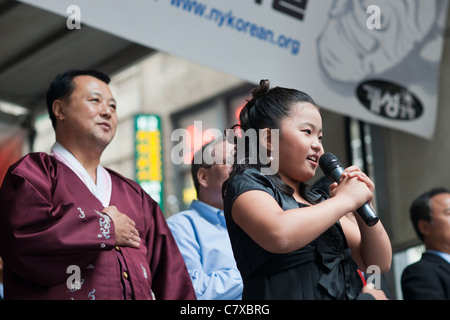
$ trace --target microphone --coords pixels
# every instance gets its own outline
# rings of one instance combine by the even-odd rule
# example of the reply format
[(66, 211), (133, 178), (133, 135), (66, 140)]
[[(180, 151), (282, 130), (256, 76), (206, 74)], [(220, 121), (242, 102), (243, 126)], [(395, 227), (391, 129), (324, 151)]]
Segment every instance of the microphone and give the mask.
[[(324, 153), (319, 160), (319, 165), (324, 173), (331, 181), (335, 182), (340, 183), (340, 178), (343, 172), (344, 172), (344, 168), (337, 158), (331, 153)], [(379, 221), (378, 217), (371, 206), (367, 203), (356, 210), (356, 211), (368, 226), (373, 226)]]

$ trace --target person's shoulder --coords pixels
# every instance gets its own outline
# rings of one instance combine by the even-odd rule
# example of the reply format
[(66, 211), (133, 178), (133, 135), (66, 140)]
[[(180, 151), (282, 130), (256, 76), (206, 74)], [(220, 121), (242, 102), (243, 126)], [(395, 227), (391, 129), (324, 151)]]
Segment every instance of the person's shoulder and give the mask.
[(107, 170), (111, 177), (111, 179), (115, 180), (117, 182), (127, 185), (131, 188), (138, 193), (142, 193), (140, 192), (143, 191), (141, 186), (135, 181), (126, 177), (119, 173), (109, 168), (104, 168)]
[(431, 269), (432, 270), (439, 267), (438, 264), (439, 257), (435, 256), (431, 254), (424, 253), (421, 259), (409, 265), (405, 268), (403, 272), (403, 276), (405, 277), (410, 274), (429, 274)]
[(268, 176), (263, 174), (259, 169), (255, 168), (248, 168), (239, 172), (232, 177), (230, 179), (230, 183), (235, 183), (254, 184), (258, 184), (263, 185), (269, 187), (273, 185), (273, 184), (269, 177)]
[[(30, 153), (24, 156), (19, 160), (10, 166), (9, 170), (12, 174), (22, 176), (28, 176), (39, 175), (40, 171), (45, 173), (55, 171), (56, 165), (56, 160), (48, 154), (43, 152), (37, 152), (35, 153)], [(31, 172), (34, 175), (30, 175)]]
[(262, 173), (258, 169), (254, 168), (248, 168), (231, 177), (227, 184), (225, 194), (225, 202), (233, 202), (240, 195), (246, 192), (251, 191), (263, 191), (274, 197), (277, 191), (275, 186), (270, 178)]
[(435, 268), (439, 268), (439, 265), (447, 263), (444, 258), (441, 257), (433, 253), (432, 253), (427, 252), (423, 253), (422, 258), (414, 264), (415, 268), (431, 269)]
[(174, 214), (168, 217), (166, 221), (170, 230), (175, 234), (182, 233), (188, 233), (190, 234), (194, 232), (195, 228), (196, 221), (198, 221), (197, 217), (200, 215), (194, 210), (185, 210)]
[(199, 215), (197, 211), (189, 209), (190, 210), (184, 210), (176, 213), (167, 218), (167, 222), (178, 223), (182, 223), (188, 220), (191, 220)]
[(37, 153), (30, 153), (26, 155), (9, 167), (7, 172), (3, 180), (3, 185), (7, 185), (11, 190), (15, 190), (24, 186), (30, 185), (42, 195), (40, 196), (49, 196), (63, 169), (60, 163), (54, 157), (42, 152)]
[(129, 195), (134, 195), (142, 201), (147, 201), (152, 205), (156, 205), (159, 203), (149, 194), (145, 190), (140, 184), (133, 180), (124, 176), (121, 174), (109, 168), (105, 168), (108, 172), (110, 174), (111, 180), (113, 184), (118, 184), (125, 190), (130, 191)]

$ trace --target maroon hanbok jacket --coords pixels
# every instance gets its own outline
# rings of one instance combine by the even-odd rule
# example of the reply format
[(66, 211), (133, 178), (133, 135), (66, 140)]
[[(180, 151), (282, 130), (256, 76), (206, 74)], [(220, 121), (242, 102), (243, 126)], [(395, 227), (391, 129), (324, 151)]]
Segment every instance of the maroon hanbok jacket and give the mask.
[[(157, 203), (136, 183), (110, 170), (112, 185), (111, 204), (134, 220), (141, 238), (140, 248), (116, 247), (113, 220), (101, 213), (104, 207), (72, 170), (62, 163), (45, 153), (31, 153), (9, 168), (0, 190), (0, 254), (4, 261), (4, 290), (6, 299), (124, 299), (124, 288), (131, 285), (132, 295), (134, 299), (152, 299), (152, 294), (158, 299), (195, 299), (195, 294), (182, 257)], [(77, 274), (70, 266), (80, 269), (79, 287), (68, 286), (68, 278)], [(124, 275), (124, 262), (127, 270)]]

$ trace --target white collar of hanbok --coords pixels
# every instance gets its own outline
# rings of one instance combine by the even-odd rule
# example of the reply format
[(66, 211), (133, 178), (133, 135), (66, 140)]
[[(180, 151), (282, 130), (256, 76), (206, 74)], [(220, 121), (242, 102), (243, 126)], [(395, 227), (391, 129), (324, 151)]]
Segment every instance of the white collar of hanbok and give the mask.
[(75, 173), (98, 200), (102, 203), (104, 207), (108, 207), (111, 199), (112, 187), (111, 178), (109, 172), (105, 168), (100, 165), (97, 168), (97, 185), (80, 162), (76, 158), (74, 155), (58, 142), (55, 142), (52, 147), (50, 155), (54, 157), (58, 160), (62, 162), (66, 165)]

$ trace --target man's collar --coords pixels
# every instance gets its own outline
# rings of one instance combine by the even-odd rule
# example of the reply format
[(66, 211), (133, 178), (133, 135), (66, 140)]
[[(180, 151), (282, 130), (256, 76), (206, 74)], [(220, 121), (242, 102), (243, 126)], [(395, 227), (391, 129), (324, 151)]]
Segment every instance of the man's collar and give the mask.
[(226, 228), (226, 224), (223, 211), (208, 204), (199, 200), (194, 200), (191, 204), (190, 209), (192, 209), (198, 212), (202, 216), (213, 224), (217, 225), (218, 224)]

